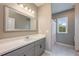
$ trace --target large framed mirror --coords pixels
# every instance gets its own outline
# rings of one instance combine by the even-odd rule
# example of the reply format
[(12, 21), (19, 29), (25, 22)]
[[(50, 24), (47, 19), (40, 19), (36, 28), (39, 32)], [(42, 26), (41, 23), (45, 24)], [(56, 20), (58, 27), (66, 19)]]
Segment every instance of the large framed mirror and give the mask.
[(31, 16), (26, 15), (19, 11), (9, 7), (5, 6), (5, 23), (4, 21), (5, 25), (5, 31), (36, 31), (37, 29), (37, 19), (33, 18), (35, 17), (29, 17)]

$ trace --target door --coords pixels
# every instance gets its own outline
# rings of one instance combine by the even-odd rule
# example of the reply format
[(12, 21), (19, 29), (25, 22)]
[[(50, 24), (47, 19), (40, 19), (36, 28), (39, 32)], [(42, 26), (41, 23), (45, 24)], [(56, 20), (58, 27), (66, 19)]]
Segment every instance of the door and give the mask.
[(56, 21), (54, 20), (52, 20), (52, 44), (53, 46), (56, 42)]
[(34, 43), (32, 43), (28, 45), (23, 48), (24, 54), (24, 56), (34, 56)]

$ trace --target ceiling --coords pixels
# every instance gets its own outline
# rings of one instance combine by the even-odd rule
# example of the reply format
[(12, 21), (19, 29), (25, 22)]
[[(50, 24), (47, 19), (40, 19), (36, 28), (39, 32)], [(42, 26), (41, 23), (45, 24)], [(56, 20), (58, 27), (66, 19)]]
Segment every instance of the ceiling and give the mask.
[(52, 3), (52, 13), (54, 14), (64, 11), (74, 8), (74, 5), (76, 4), (72, 3)]
[(33, 3), (38, 7), (44, 4), (45, 3)]

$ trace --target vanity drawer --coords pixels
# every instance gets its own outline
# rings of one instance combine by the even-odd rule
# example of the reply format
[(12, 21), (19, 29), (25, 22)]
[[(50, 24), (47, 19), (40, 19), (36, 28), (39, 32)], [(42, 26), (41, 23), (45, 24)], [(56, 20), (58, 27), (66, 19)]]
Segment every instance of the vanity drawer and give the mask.
[(41, 40), (39, 40), (35, 42), (35, 46), (40, 45), (41, 44)]
[(35, 42), (35, 46), (42, 44), (45, 40), (45, 38), (43, 38)]
[(28, 50), (34, 47), (34, 43), (30, 43), (32, 44), (29, 44), (23, 47), (23, 49), (27, 49)]

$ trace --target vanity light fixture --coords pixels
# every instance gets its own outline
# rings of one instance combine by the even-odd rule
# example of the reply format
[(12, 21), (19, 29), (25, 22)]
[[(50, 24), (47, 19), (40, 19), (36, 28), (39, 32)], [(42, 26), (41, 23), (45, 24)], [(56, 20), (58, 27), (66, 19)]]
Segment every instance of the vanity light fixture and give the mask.
[(36, 13), (35, 12), (35, 11), (30, 8), (27, 8), (29, 7), (22, 5), (24, 4), (18, 4), (19, 6), (23, 8), (28, 12), (32, 14)]

